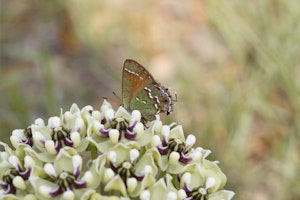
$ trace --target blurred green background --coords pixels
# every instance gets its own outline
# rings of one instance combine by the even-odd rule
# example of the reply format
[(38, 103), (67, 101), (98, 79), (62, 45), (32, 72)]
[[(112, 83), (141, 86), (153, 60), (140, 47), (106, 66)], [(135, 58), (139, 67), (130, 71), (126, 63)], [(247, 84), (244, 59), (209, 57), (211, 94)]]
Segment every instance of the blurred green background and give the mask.
[(47, 118), (60, 113), (60, 108), (67, 111), (73, 102), (81, 107), (89, 104), (98, 109), (106, 96), (116, 109), (121, 103), (121, 86), (122, 64), (126, 58), (132, 58), (144, 65), (160, 83), (177, 93), (178, 101), (171, 116), (161, 116), (166, 123), (174, 121), (183, 126), (186, 135), (191, 133), (197, 135), (197, 145), (212, 150), (209, 160), (220, 160), (220, 167), (227, 176), (228, 182), (225, 188), (236, 192), (235, 199), (254, 199), (258, 200), (279, 199), (300, 199), (300, 50), (300, 2), (292, 0), (263, 0), (257, 1), (235, 0), (222, 1), (214, 0), (202, 1), (198, 0), (178, 1), (171, 0), (159, 1), (101, 1), (97, 0), (83, 1), (76, 0), (56, 1), (35, 1), (1, 0), (0, 77), (0, 140), (7, 142), (13, 129), (28, 127), (37, 117)]

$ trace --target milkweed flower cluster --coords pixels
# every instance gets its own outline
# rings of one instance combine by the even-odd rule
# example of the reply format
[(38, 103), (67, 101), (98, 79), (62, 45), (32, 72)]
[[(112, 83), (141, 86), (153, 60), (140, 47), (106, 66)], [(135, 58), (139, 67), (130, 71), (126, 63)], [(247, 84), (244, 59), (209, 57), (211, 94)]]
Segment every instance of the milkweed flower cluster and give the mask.
[(142, 119), (140, 112), (136, 110), (130, 113), (120, 106), (115, 112), (108, 101), (105, 99), (99, 111), (90, 106), (86, 106), (81, 109), (74, 103), (69, 110), (65, 112), (61, 111), (60, 116), (50, 117), (47, 122), (39, 118), (26, 128), (14, 130), (10, 138), (14, 150), (1, 141), (2, 149), (0, 159), (0, 199), (26, 199), (30, 200), (39, 199), (43, 200), (54, 199), (109, 200), (126, 199), (157, 200), (155, 199), (168, 200), (207, 200), (230, 199), (234, 196), (234, 192), (222, 189), (226, 182), (226, 177), (219, 167), (216, 161), (207, 160), (210, 151), (199, 147), (193, 147), (196, 140), (194, 135), (189, 135), (185, 138), (182, 126), (174, 124), (165, 125), (158, 119), (146, 123)]

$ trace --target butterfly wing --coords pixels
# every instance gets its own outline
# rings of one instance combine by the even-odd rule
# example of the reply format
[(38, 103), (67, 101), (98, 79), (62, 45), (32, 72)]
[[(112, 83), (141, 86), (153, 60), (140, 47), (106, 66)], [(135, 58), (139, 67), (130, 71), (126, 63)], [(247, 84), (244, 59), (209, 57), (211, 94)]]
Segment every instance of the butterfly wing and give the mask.
[(167, 90), (158, 83), (154, 83), (148, 85), (143, 88), (143, 91), (141, 91), (134, 96), (133, 95), (133, 99), (131, 102), (130, 107), (134, 109), (138, 109), (141, 113), (143, 117), (149, 121), (151, 121), (155, 119), (155, 115), (160, 113), (161, 112), (170, 113), (172, 112), (171, 97)]
[(142, 91), (145, 86), (155, 82), (153, 78), (149, 72), (141, 65), (135, 61), (130, 59), (126, 59), (124, 63), (123, 69), (122, 86), (122, 94), (123, 104), (125, 108), (130, 110), (137, 109), (135, 108), (131, 108), (130, 105), (133, 98), (141, 91)]
[(124, 62), (123, 73), (122, 88), (122, 92), (123, 104), (126, 109), (131, 110), (139, 110), (144, 118), (150, 121), (155, 119), (155, 115), (161, 112), (167, 113), (168, 114), (172, 112), (172, 98), (168, 90), (155, 81), (149, 72), (140, 64), (133, 60), (128, 59)]

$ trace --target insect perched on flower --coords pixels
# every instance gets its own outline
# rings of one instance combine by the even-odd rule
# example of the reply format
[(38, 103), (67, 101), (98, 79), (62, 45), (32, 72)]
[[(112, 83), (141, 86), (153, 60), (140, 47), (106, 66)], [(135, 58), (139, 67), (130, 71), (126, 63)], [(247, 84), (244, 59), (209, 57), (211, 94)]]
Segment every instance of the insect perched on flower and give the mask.
[(135, 110), (139, 110), (143, 118), (149, 121), (155, 120), (155, 115), (162, 112), (167, 114), (167, 115), (173, 112), (173, 106), (177, 100), (177, 95), (174, 100), (168, 89), (163, 86), (155, 80), (149, 72), (141, 65), (135, 61), (130, 59), (126, 59), (124, 63), (123, 69), (122, 86), (122, 93), (123, 105), (126, 109), (130, 111)]

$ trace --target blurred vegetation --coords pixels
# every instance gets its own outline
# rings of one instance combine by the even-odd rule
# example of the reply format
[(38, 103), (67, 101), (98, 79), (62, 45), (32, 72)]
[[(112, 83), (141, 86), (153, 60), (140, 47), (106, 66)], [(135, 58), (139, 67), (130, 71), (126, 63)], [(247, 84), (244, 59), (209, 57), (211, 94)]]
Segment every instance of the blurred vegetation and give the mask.
[(212, 150), (211, 158), (219, 160), (221, 167), (228, 179), (227, 189), (237, 192), (235, 199), (255, 199), (259, 200), (276, 199), (300, 199), (300, 78), (300, 2), (292, 0), (271, 0), (251, 1), (239, 0), (219, 1), (215, 0), (201, 1), (174, 1), (168, 0), (155, 3), (149, 0), (143, 1), (33, 1), (1, 0), (0, 9), (1, 20), (0, 29), (1, 33), (0, 40), (0, 93), (0, 140), (7, 142), (13, 129), (26, 127), (39, 117), (46, 119), (51, 116), (59, 114), (61, 108), (65, 110), (74, 102), (81, 106), (90, 104), (97, 108), (101, 105), (103, 97), (108, 97), (116, 109), (121, 103), (121, 73), (123, 61), (127, 58), (132, 58), (143, 64), (157, 80), (178, 94), (178, 100), (173, 114), (163, 118), (168, 122), (175, 121), (183, 126), (186, 134), (196, 134), (198, 145)]

